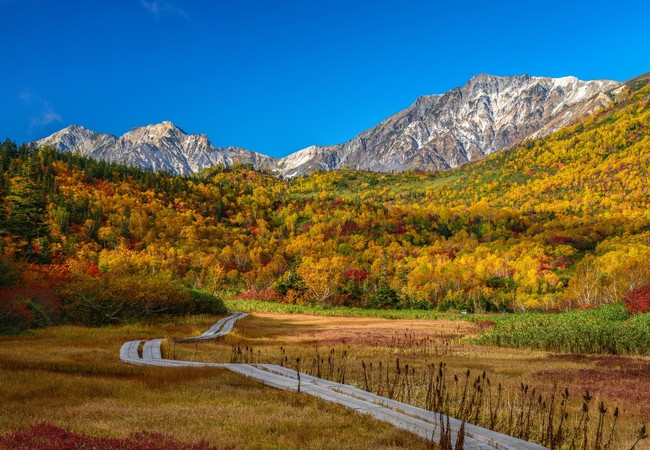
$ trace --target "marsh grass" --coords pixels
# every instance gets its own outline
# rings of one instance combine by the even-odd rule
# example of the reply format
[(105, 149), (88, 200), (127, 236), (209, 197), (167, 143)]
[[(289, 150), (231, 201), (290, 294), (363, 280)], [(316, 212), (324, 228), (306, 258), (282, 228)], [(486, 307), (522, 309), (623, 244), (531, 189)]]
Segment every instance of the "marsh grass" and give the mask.
[(367, 318), (404, 319), (412, 319), (435, 320), (441, 319), (452, 320), (473, 320), (471, 317), (461, 316), (456, 312), (442, 312), (429, 310), (397, 309), (374, 309), (353, 307), (335, 306), (303, 305), (251, 300), (243, 300), (232, 297), (226, 297), (223, 302), (229, 309), (246, 312), (259, 312), (283, 314), (306, 314), (320, 316), (337, 316)]
[[(345, 384), (347, 374), (349, 383), (386, 397), (417, 406), (522, 439), (538, 442), (552, 449), (568, 448), (575, 449), (579, 448), (600, 450), (615, 448), (619, 443), (616, 435), (619, 416), (619, 407), (608, 409), (602, 399), (596, 409), (589, 391), (574, 399), (567, 388), (558, 392), (557, 385), (550, 391), (542, 391), (523, 383), (514, 391), (504, 389), (501, 383), (493, 388), (489, 375), (484, 371), (475, 375), (468, 369), (463, 374), (449, 373), (444, 362), (432, 363), (417, 369), (397, 358), (389, 364), (360, 361), (363, 372), (362, 380), (354, 378), (348, 368), (350, 359), (347, 350), (330, 349), (327, 358), (319, 357), (318, 352), (311, 365), (302, 369), (307, 373)], [(442, 437), (439, 443), (441, 448), (451, 448), (448, 426), (441, 422)], [(297, 356), (295, 370), (301, 372), (301, 358)], [(283, 364), (292, 359), (284, 357)], [(578, 402), (583, 402), (579, 408), (575, 407)]]
[[(646, 388), (650, 379), (650, 358), (640, 358), (551, 354), (542, 351), (470, 345), (467, 338), (481, 332), (481, 326), (469, 321), (337, 317), (258, 313), (238, 322), (232, 334), (216, 341), (183, 344), (164, 341), (163, 356), (200, 361), (266, 363), (281, 364), (305, 373), (346, 383), (433, 410), (447, 412), (480, 425), (565, 448), (583, 448), (587, 434), (587, 448), (630, 448), (638, 438), (637, 450), (645, 444), (639, 425), (650, 415), (650, 398)], [(21, 336), (0, 338), (0, 432), (26, 428), (45, 420), (75, 432), (100, 436), (126, 437), (142, 429), (165, 434), (187, 443), (204, 437), (212, 446), (242, 448), (426, 448), (428, 444), (407, 433), (339, 407), (306, 396), (267, 388), (227, 371), (216, 369), (141, 368), (119, 363), (118, 351), (124, 340), (198, 335), (218, 319), (207, 316), (100, 328), (52, 327)], [(587, 388), (589, 392), (588, 412), (582, 412)], [(564, 387), (569, 385), (569, 397), (563, 402)]]
[(167, 435), (184, 442), (195, 442), (202, 439), (219, 448), (347, 448), (369, 449), (410, 448), (426, 448), (425, 442), (411, 434), (386, 425), (337, 405), (328, 404), (312, 397), (269, 388), (228, 371), (211, 368), (150, 368), (125, 365), (119, 361), (119, 347), (127, 339), (190, 335), (196, 330), (203, 330), (218, 318), (212, 317), (198, 317), (163, 323), (157, 321), (145, 324), (99, 328), (71, 327), (54, 327), (35, 331), (26, 336), (1, 337), (0, 345), (0, 433), (5, 434), (17, 430), (27, 430), (36, 423), (47, 422), (76, 433), (93, 436), (127, 438), (133, 433), (145, 431)]
[(469, 345), (466, 338), (479, 332), (475, 323), (450, 321), (391, 320), (374, 318), (318, 317), (295, 314), (284, 315), (257, 313), (238, 324), (234, 333), (221, 341), (177, 348), (179, 358), (193, 358), (197, 360), (279, 364), (315, 376), (349, 384), (391, 398), (435, 411), (447, 413), (456, 418), (525, 439), (539, 442), (551, 448), (629, 448), (650, 409), (650, 394), (642, 388), (650, 381), (650, 359), (642, 358), (548, 354), (548, 352)]
[(650, 355), (650, 313), (632, 315), (627, 312), (624, 305), (620, 303), (585, 311), (573, 311), (555, 314), (525, 314), (500, 317), (495, 323), (496, 326), (476, 338), (474, 342), (490, 345), (536, 348), (556, 352), (591, 354), (634, 355)]

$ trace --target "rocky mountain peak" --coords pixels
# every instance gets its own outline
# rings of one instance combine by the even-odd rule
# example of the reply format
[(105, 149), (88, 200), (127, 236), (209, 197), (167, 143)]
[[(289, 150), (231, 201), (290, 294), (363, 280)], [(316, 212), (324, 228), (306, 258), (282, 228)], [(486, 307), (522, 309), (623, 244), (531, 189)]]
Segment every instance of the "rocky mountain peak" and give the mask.
[(348, 142), (331, 146), (312, 146), (278, 160), (236, 147), (219, 148), (212, 145), (206, 135), (188, 134), (169, 121), (136, 128), (120, 137), (93, 132), (81, 126), (70, 126), (37, 143), (53, 145), (65, 151), (74, 151), (96, 158), (136, 165), (154, 170), (167, 170), (177, 174), (190, 174), (218, 164), (230, 165), (236, 162), (251, 163), (258, 168), (270, 169), (283, 176), (291, 177), (319, 170), (328, 170), (344, 168), (389, 172), (409, 170), (445, 170), (501, 150), (507, 149), (526, 139), (541, 137), (582, 118), (609, 104), (609, 93), (622, 84), (607, 80), (582, 81), (572, 76), (554, 78), (525, 75), (504, 77), (478, 73), (464, 85), (444, 93), (419, 97), (410, 107), (386, 119), (376, 126), (363, 132)]
[(582, 81), (574, 77), (553, 78), (525, 75), (503, 77), (479, 73), (462, 86), (440, 95), (431, 95), (418, 98), (412, 106), (388, 118), (375, 127), (363, 132), (353, 139), (341, 145), (322, 147), (314, 146), (282, 159), (278, 163), (278, 171), (285, 176), (300, 175), (318, 169), (330, 170), (345, 167), (375, 171), (432, 170), (445, 170), (510, 147), (528, 138), (543, 136), (574, 122), (608, 104), (609, 100), (605, 93), (621, 84), (610, 80)]
[(187, 135), (187, 133), (177, 126), (170, 121), (164, 121), (160, 123), (153, 125), (149, 125), (148, 127), (153, 129), (157, 131), (165, 131), (169, 133), (175, 133), (183, 135)]
[(238, 162), (251, 163), (260, 168), (269, 167), (274, 159), (235, 147), (219, 148), (212, 145), (206, 135), (188, 134), (168, 120), (160, 123), (137, 127), (119, 137), (97, 133), (78, 126), (68, 127), (36, 143), (40, 145), (51, 145), (63, 151), (75, 152), (98, 159), (138, 166), (156, 171), (162, 170), (181, 175), (187, 175), (199, 172), (206, 168), (222, 164), (228, 166)]
[(465, 85), (466, 89), (468, 87), (470, 88), (477, 85), (483, 85), (497, 82), (501, 78), (496, 76), (488, 74), (482, 74), (478, 74), (472, 77)]
[(75, 133), (79, 133), (90, 132), (92, 131), (83, 126), (73, 124), (59, 131), (59, 133), (66, 132)]
[(67, 134), (81, 137), (84, 136), (90, 137), (99, 134), (83, 126), (73, 124), (53, 134), (56, 135), (63, 135)]
[(111, 135), (98, 133), (88, 129), (80, 125), (71, 125), (36, 143), (39, 145), (51, 145), (63, 151), (75, 152), (85, 156), (89, 155), (92, 148), (107, 141), (112, 141), (116, 138)]
[(164, 121), (157, 124), (152, 124), (135, 128), (125, 134), (123, 137), (127, 139), (151, 141), (155, 141), (167, 138), (183, 139), (189, 135), (170, 121)]

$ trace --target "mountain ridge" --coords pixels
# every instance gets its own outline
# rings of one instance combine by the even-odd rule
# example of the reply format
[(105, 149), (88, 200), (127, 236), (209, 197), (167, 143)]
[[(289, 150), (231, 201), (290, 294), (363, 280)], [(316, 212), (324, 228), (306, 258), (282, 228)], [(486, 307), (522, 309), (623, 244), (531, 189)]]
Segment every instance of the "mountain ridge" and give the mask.
[(166, 170), (179, 175), (196, 173), (215, 165), (229, 166), (236, 163), (250, 163), (257, 169), (266, 169), (284, 177), (290, 178), (315, 171), (347, 168), (385, 172), (412, 170), (447, 170), (498, 151), (505, 150), (527, 139), (545, 136), (606, 106), (612, 101), (610, 93), (623, 85), (617, 81), (605, 80), (582, 81), (572, 76), (557, 78), (523, 75), (502, 77), (486, 74), (477, 74), (464, 85), (444, 93), (419, 96), (411, 106), (385, 119), (375, 126), (363, 131), (345, 143), (327, 146), (312, 145), (282, 158), (275, 158), (238, 147), (215, 147), (205, 134), (188, 134), (169, 121), (135, 128), (119, 137), (95, 132), (78, 125), (72, 125), (37, 142), (38, 145), (51, 145), (63, 151), (72, 151), (98, 159), (135, 165), (152, 170)]
[[(526, 138), (541, 137), (596, 111), (611, 101), (605, 93), (621, 85), (618, 81), (602, 80), (584, 82), (574, 77), (552, 78), (526, 75), (503, 77), (480, 74), (473, 77), (462, 87), (455, 88), (445, 93), (419, 97), (410, 107), (397, 113), (345, 143), (332, 146), (312, 146), (281, 159), (278, 164), (282, 174), (294, 176), (310, 172), (316, 168), (326, 170), (346, 167), (387, 172), (413, 169), (444, 170), (455, 167), (481, 156), (511, 147)], [(494, 106), (501, 100), (514, 99), (524, 99), (506, 114), (494, 114)], [(557, 101), (566, 91), (570, 92), (567, 102)], [(508, 86), (523, 87), (519, 92), (508, 92)], [(523, 121), (520, 116), (527, 110), (532, 119)], [(543, 106), (539, 120), (535, 121), (534, 114)], [(550, 106), (550, 112), (544, 116), (546, 106)], [(528, 95), (520, 95), (525, 90)], [(548, 123), (553, 126), (544, 127)]]
[(87, 156), (97, 159), (137, 166), (155, 171), (164, 170), (177, 175), (188, 175), (200, 172), (206, 168), (218, 165), (230, 166), (236, 163), (251, 163), (257, 168), (265, 168), (271, 165), (274, 158), (237, 147), (215, 147), (205, 134), (189, 134), (168, 120), (157, 124), (136, 127), (119, 137), (113, 135), (98, 133), (79, 125), (72, 125), (36, 142), (38, 146), (50, 145), (62, 151), (76, 152), (83, 156)]

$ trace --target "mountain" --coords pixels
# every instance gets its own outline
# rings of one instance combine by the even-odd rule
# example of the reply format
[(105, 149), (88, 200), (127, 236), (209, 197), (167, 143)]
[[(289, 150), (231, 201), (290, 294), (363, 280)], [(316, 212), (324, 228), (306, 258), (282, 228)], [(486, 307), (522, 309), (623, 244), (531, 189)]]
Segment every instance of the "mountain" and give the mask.
[(256, 169), (269, 169), (284, 177), (293, 177), (315, 171), (347, 168), (384, 172), (412, 170), (446, 170), (511, 147), (528, 138), (542, 137), (587, 116), (612, 102), (612, 94), (622, 83), (606, 80), (582, 81), (574, 77), (557, 78), (522, 76), (500, 77), (482, 74), (474, 77), (463, 86), (442, 94), (419, 97), (412, 106), (390, 117), (346, 143), (330, 146), (311, 146), (279, 160), (237, 147), (218, 148), (211, 144), (206, 135), (187, 134), (170, 122), (136, 128), (120, 137), (97, 133), (80, 126), (73, 125), (37, 142), (41, 145), (49, 144), (61, 150), (75, 152), (91, 157), (185, 175), (199, 172), (208, 167), (221, 164), (229, 166), (235, 163), (251, 163)]
[(186, 175), (199, 172), (205, 168), (220, 165), (230, 166), (235, 163), (249, 163), (258, 168), (267, 168), (272, 166), (275, 159), (237, 147), (218, 148), (212, 145), (206, 135), (188, 134), (170, 122), (165, 121), (159, 124), (135, 128), (120, 137), (94, 132), (78, 125), (70, 126), (37, 142), (39, 146), (50, 145), (62, 151), (76, 152), (83, 156), (147, 168), (157, 171), (164, 170), (179, 175)]
[(431, 170), (445, 170), (510, 147), (528, 138), (545, 136), (588, 115), (609, 104), (611, 100), (607, 93), (620, 86), (619, 82), (606, 80), (582, 81), (574, 77), (554, 78), (525, 76), (510, 76), (502, 77), (482, 74), (474, 77), (465, 85), (441, 95), (431, 95), (418, 98), (414, 104), (343, 144), (331, 146), (311, 146), (279, 160), (276, 167), (282, 175), (291, 177), (319, 169), (326, 170), (347, 168), (386, 172), (414, 169)]

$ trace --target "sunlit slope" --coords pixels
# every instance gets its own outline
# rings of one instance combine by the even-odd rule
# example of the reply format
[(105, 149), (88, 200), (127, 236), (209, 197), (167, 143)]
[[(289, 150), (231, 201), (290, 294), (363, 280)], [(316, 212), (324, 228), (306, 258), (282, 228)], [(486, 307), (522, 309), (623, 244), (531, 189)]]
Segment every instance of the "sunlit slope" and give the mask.
[[(629, 289), (648, 280), (650, 197), (649, 159), (650, 155), (650, 87), (640, 79), (632, 82), (619, 96), (614, 105), (577, 124), (543, 139), (528, 142), (512, 150), (450, 172), (390, 175), (362, 172), (342, 172), (323, 173), (299, 180), (291, 187), (292, 195), (300, 205), (309, 204), (310, 210), (327, 209), (329, 214), (311, 220), (296, 210), (298, 224), (318, 226), (324, 239), (331, 235), (345, 235), (357, 227), (369, 232), (386, 247), (393, 245), (384, 267), (394, 267), (393, 288), (418, 298), (426, 291), (428, 298), (446, 299), (473, 296), (494, 298), (494, 288), (501, 294), (511, 290), (515, 305), (556, 305), (620, 300)], [(465, 295), (449, 294), (463, 288)]]
[(583, 195), (589, 204), (598, 206), (599, 211), (607, 210), (622, 202), (642, 207), (647, 200), (648, 162), (650, 155), (650, 112), (649, 108), (650, 86), (645, 85), (636, 91), (624, 93), (614, 105), (571, 127), (565, 128), (546, 138), (530, 141), (510, 151), (493, 155), (480, 162), (452, 171), (433, 174), (408, 173), (400, 176), (361, 172), (340, 171), (299, 180), (294, 189), (295, 193), (320, 190), (352, 197), (358, 196), (385, 197), (391, 200), (423, 196), (438, 203), (450, 206), (470, 205), (478, 201), (485, 201), (494, 206), (521, 208), (535, 208), (548, 202), (554, 204), (553, 210), (576, 212), (576, 200)]

